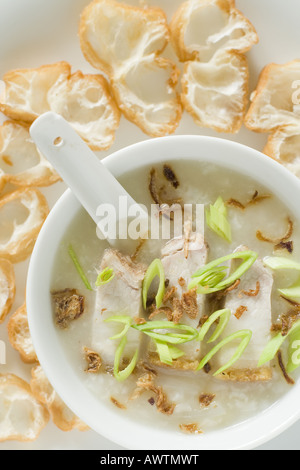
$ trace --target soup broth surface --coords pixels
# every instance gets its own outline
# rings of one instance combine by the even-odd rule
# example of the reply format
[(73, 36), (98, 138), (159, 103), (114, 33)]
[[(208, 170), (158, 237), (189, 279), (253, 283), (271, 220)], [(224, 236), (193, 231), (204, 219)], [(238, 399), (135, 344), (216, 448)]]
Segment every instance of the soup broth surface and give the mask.
[[(160, 368), (156, 380), (157, 385), (161, 385), (169, 401), (176, 404), (173, 414), (167, 415), (158, 412), (152, 400), (153, 393), (147, 391), (134, 400), (129, 399), (136, 388), (137, 375), (133, 373), (125, 382), (118, 382), (111, 373), (103, 373), (92, 374), (85, 371), (87, 365), (83, 352), (84, 347), (89, 348), (91, 343), (92, 321), (95, 305), (96, 289), (91, 292), (86, 289), (68, 253), (68, 245), (72, 245), (92, 286), (94, 286), (104, 250), (110, 246), (97, 238), (95, 224), (82, 208), (65, 234), (56, 256), (52, 282), (52, 291), (58, 291), (68, 288), (77, 289), (86, 299), (85, 313), (78, 319), (73, 321), (67, 329), (57, 331), (67, 357), (74, 370), (88, 389), (103, 403), (120, 413), (126, 413), (128, 419), (146, 422), (149, 427), (171, 428), (177, 432), (182, 432), (179, 425), (197, 423), (204, 433), (243, 421), (273, 405), (284, 393), (288, 393), (291, 387), (285, 380), (276, 360), (272, 361), (273, 379), (267, 382), (242, 383), (222, 381), (202, 371), (194, 372), (183, 372)], [(214, 204), (220, 195), (224, 201), (234, 199), (245, 204), (255, 196), (270, 196), (242, 210), (238, 207), (228, 206), (228, 218), (232, 231), (232, 243), (227, 242), (205, 225), (205, 240), (209, 247), (207, 262), (231, 253), (241, 244), (258, 253), (260, 259), (266, 256), (286, 256), (296, 260), (300, 259), (299, 228), (298, 223), (288, 209), (273, 195), (266, 189), (247, 177), (209, 163), (199, 163), (186, 160), (170, 164), (180, 183), (176, 191), (185, 204)], [(137, 202), (145, 204), (149, 209), (153, 201), (149, 192), (149, 181), (150, 167), (145, 167), (119, 178), (121, 183)], [(274, 274), (274, 285), (272, 295), (272, 321), (275, 323), (279, 316), (289, 309), (287, 302), (280, 298), (276, 289), (289, 286), (294, 279), (295, 273), (288, 271), (279, 271)], [(287, 229), (287, 221), (289, 216), (293, 222), (293, 254), (285, 250), (274, 253), (274, 244), (258, 240), (256, 234), (258, 230), (276, 238), (284, 235)], [(161, 256), (160, 250), (165, 241), (147, 241), (141, 249), (137, 261), (149, 265), (152, 260)], [(198, 398), (204, 394), (214, 395), (212, 403), (206, 407), (201, 405)], [(129, 255), (133, 254), (131, 243), (122, 242), (122, 252)], [(111, 397), (127, 408), (118, 410), (112, 402)], [(162, 171), (162, 165), (155, 167), (159, 175)], [(298, 375), (296, 370), (292, 375), (296, 381)]]

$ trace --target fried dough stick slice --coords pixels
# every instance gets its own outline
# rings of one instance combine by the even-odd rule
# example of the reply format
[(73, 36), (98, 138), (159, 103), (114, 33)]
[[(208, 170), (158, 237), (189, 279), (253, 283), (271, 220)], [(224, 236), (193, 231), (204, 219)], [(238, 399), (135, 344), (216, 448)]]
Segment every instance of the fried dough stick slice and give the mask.
[(108, 75), (116, 79), (122, 75), (130, 62), (136, 64), (147, 55), (153, 54), (158, 55), (165, 49), (169, 40), (169, 34), (166, 15), (161, 8), (139, 8), (120, 3), (114, 0), (94, 0), (83, 10), (80, 22), (79, 33), (81, 48), (86, 59), (96, 68), (102, 70)]
[(114, 141), (115, 131), (119, 127), (120, 113), (111, 95), (106, 79), (100, 75), (84, 75), (79, 71), (71, 75), (71, 66), (65, 61), (32, 69), (21, 69), (12, 71), (4, 75), (5, 90), (0, 99), (0, 110), (7, 116), (15, 120), (30, 124), (39, 116), (48, 111), (52, 111), (62, 115), (93, 150), (104, 150), (109, 148)]
[(170, 25), (171, 39), (173, 45), (179, 58), (183, 62), (196, 59), (205, 62), (209, 61), (216, 51), (235, 51), (239, 53), (243, 53), (249, 50), (252, 46), (258, 42), (258, 37), (254, 27), (251, 23), (241, 12), (236, 9), (234, 0), (192, 0), (183, 3), (179, 8), (173, 17)]
[(0, 323), (3, 323), (5, 319), (9, 313), (13, 304), (15, 297), (16, 288), (14, 268), (11, 262), (5, 259), (0, 259)]
[(248, 86), (249, 76), (247, 59), (243, 54), (258, 42), (258, 37), (252, 24), (235, 7), (234, 0), (191, 0), (182, 4), (175, 14), (170, 25), (171, 39), (179, 59), (185, 63), (182, 79), (182, 90), (181, 99), (185, 110), (191, 115), (198, 126), (212, 128), (218, 132), (235, 133), (239, 131), (242, 125), (248, 100)]
[(67, 120), (81, 137), (89, 146), (94, 151), (106, 150), (113, 144), (115, 137), (115, 132), (119, 126), (120, 118), (120, 113), (116, 104), (111, 95), (108, 83), (104, 77), (100, 75), (84, 75), (79, 71), (69, 77), (66, 81), (56, 83), (49, 91), (49, 101), (51, 110), (59, 114)]
[(300, 72), (300, 60), (295, 60), (282, 65), (272, 63), (268, 65), (262, 70), (256, 89), (251, 96), (251, 105), (245, 118), (245, 124), (247, 128), (256, 132), (266, 132), (273, 131), (280, 127), (298, 125), (300, 118), (300, 106), (294, 98), (295, 89), (294, 84), (299, 80)]
[(14, 263), (20, 262), (26, 259), (31, 253), (40, 230), (49, 212), (47, 201), (39, 190), (32, 188), (21, 188), (4, 196), (0, 200), (0, 225), (1, 229), (0, 238), (0, 256)]
[[(116, 315), (130, 316), (133, 319), (143, 317), (142, 296), (142, 285), (146, 270), (144, 265), (135, 263), (128, 257), (113, 249), (107, 249), (104, 253), (99, 269), (100, 273), (107, 268), (114, 270), (113, 271), (114, 276), (111, 281), (99, 287), (97, 292), (95, 310), (93, 317), (92, 330), (92, 349), (100, 355), (104, 364), (113, 367), (116, 350), (120, 341), (109, 339), (113, 336), (119, 333), (123, 326), (118, 323), (112, 322), (104, 322), (110, 317)], [(124, 358), (131, 360), (134, 355), (136, 350), (140, 348), (142, 333), (132, 328), (127, 332), (127, 344), (124, 351)]]
[(300, 119), (299, 122), (291, 125), (280, 127), (270, 134), (267, 144), (264, 149), (264, 153), (280, 163), (299, 178), (300, 176)]
[(182, 109), (179, 95), (176, 90), (179, 72), (175, 64), (170, 60), (159, 56), (169, 42), (169, 32), (165, 13), (159, 8), (138, 8), (122, 4), (113, 0), (95, 0), (86, 7), (81, 16), (79, 32), (81, 48), (86, 59), (96, 68), (104, 72), (109, 76), (118, 106), (129, 120), (135, 123), (148, 135), (157, 137), (174, 132), (178, 125), (182, 114)]
[(41, 187), (53, 184), (61, 179), (52, 166), (42, 155), (32, 140), (30, 136), (28, 127), (12, 121), (6, 121), (0, 128), (0, 190), (7, 182), (19, 186), (30, 186)]
[[(50, 384), (40, 365), (36, 365), (32, 370), (32, 379), (30, 384), (32, 392), (36, 399), (47, 407), (54, 423), (57, 427), (64, 431), (69, 431), (75, 429), (83, 431), (88, 429), (86, 425), (81, 420), (75, 416), (63, 402), (54, 390)], [(22, 360), (26, 363), (34, 363), (38, 362), (33, 346), (29, 330), (26, 310), (26, 306), (24, 303), (9, 320), (8, 327), (8, 331), (9, 339), (12, 345), (20, 354)]]
[(190, 113), (196, 123), (200, 126), (214, 129), (218, 132), (235, 133), (239, 131), (242, 125), (248, 100), (248, 79), (249, 75), (247, 59), (242, 55), (232, 52), (218, 52), (208, 63), (202, 63), (198, 61), (190, 61), (185, 64), (182, 79), (182, 92), (181, 97), (183, 105), (186, 111)]
[(11, 374), (0, 374), (0, 406), (1, 410), (0, 433), (0, 442), (9, 440), (28, 441), (33, 441), (37, 439), (41, 431), (49, 421), (49, 414), (45, 406), (38, 401), (33, 394), (28, 383), (15, 375)]
[(31, 372), (32, 378), (30, 384), (33, 395), (48, 408), (51, 417), (55, 425), (61, 430), (67, 432), (76, 429), (80, 431), (85, 431), (89, 429), (65, 404), (57, 394), (48, 380), (41, 366), (39, 365), (33, 368)]
[[(271, 310), (271, 296), (273, 284), (273, 277), (269, 270), (264, 267), (262, 260), (257, 259), (253, 265), (242, 277), (238, 288), (231, 291), (227, 294), (225, 302), (225, 307), (231, 310), (231, 316), (227, 326), (221, 336), (220, 340), (240, 330), (252, 330), (252, 338), (249, 344), (239, 360), (229, 369), (225, 371), (217, 377), (224, 380), (246, 382), (266, 381), (272, 379), (272, 372), (269, 364), (259, 368), (257, 366), (260, 355), (265, 346), (271, 338), (272, 313)], [(240, 340), (237, 340), (220, 349), (212, 361), (211, 365), (221, 367), (229, 361), (234, 353)], [(235, 270), (239, 260), (232, 260), (231, 265), (231, 270)], [(241, 246), (235, 251), (244, 251), (249, 249), (246, 246)]]
[(5, 89), (0, 99), (0, 110), (7, 116), (16, 121), (31, 123), (40, 115), (50, 110), (48, 96), (49, 90), (56, 84), (68, 79), (71, 70), (70, 65), (66, 62), (58, 62), (58, 63), (46, 65), (38, 68), (26, 69), (18, 69), (7, 72), (3, 77)]
[(138, 126), (147, 134), (154, 137), (158, 137), (173, 133), (179, 125), (182, 113), (182, 107), (179, 94), (176, 90), (179, 75), (179, 71), (176, 66), (171, 60), (151, 55), (143, 58), (127, 70), (125, 74), (111, 81), (116, 100), (119, 107), (128, 120), (134, 123)]
[[(206, 264), (208, 249), (206, 244), (202, 235), (194, 233), (190, 234), (186, 234), (181, 237), (175, 238), (166, 244), (162, 250), (162, 262), (164, 269), (165, 277), (169, 282), (168, 290), (174, 290), (174, 296), (170, 307), (175, 318), (179, 312), (180, 318), (176, 322), (185, 324), (197, 329), (204, 311), (205, 295), (198, 295), (194, 292), (188, 291), (188, 287), (192, 276), (198, 269)], [(172, 365), (166, 367), (170, 368), (185, 370), (195, 370), (199, 364), (200, 354), (200, 346), (199, 341), (192, 341), (178, 346), (186, 354), (180, 358), (175, 360)], [(150, 341), (149, 348), (149, 357), (152, 364), (163, 366), (167, 365), (161, 363), (154, 344)], [(152, 319), (155, 320), (166, 320), (163, 312)], [(193, 304), (193, 311), (187, 308)]]
[(35, 352), (32, 341), (29, 328), (27, 314), (26, 305), (25, 302), (22, 306), (17, 309), (15, 313), (11, 316), (7, 325), (8, 335), (9, 340), (14, 349), (18, 351), (23, 362), (31, 364), (38, 362), (38, 359)]

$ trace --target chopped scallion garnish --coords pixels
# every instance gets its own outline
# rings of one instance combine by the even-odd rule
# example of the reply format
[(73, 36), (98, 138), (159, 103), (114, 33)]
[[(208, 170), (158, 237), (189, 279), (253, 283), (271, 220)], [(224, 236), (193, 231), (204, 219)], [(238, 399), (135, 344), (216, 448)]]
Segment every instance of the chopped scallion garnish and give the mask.
[[(175, 344), (183, 344), (198, 339), (199, 332), (195, 329), (187, 325), (181, 324), (174, 324), (173, 322), (163, 321), (150, 321), (140, 325), (134, 324), (132, 319), (130, 316), (122, 315), (114, 315), (103, 321), (108, 322), (118, 322), (125, 325), (121, 332), (110, 338), (111, 340), (122, 339), (117, 349), (115, 356), (114, 374), (118, 381), (122, 381), (129, 377), (135, 367), (138, 355), (138, 349), (136, 352), (131, 362), (124, 371), (119, 372), (119, 365), (127, 340), (127, 333), (130, 327), (142, 332), (153, 339), (156, 345), (160, 360), (163, 363), (171, 365), (173, 360), (178, 358), (184, 355), (184, 352), (175, 346)], [(169, 330), (177, 330), (177, 333), (171, 333)]]
[(171, 356), (173, 360), (177, 359), (185, 355), (185, 353), (180, 349), (172, 345), (168, 345)]
[[(209, 263), (200, 269), (192, 276), (192, 280), (188, 287), (190, 290), (198, 286), (197, 293), (202, 294), (208, 294), (222, 290), (228, 287), (238, 280), (253, 265), (257, 258), (258, 254), (252, 251), (238, 251), (228, 255), (217, 259)], [(241, 259), (242, 263), (238, 266), (236, 270), (225, 279), (224, 278), (224, 270), (229, 268), (226, 266), (219, 266), (226, 262), (234, 259)]]
[[(265, 266), (266, 266), (273, 270), (290, 269), (300, 271), (300, 263), (297, 262), (288, 258), (282, 257), (267, 257), (263, 259)], [(278, 289), (279, 293), (284, 297), (291, 300), (300, 299), (300, 279), (298, 279), (296, 283), (290, 287), (286, 289)]]
[(278, 289), (278, 292), (284, 297), (291, 300), (299, 300), (300, 298), (300, 279), (298, 279), (298, 281), (293, 285), (289, 288), (285, 289)]
[(99, 273), (95, 284), (97, 288), (108, 283), (115, 277), (115, 274), (112, 268), (107, 267), (100, 273)]
[(193, 279), (189, 285), (189, 289), (193, 289), (195, 287), (200, 284), (210, 288), (213, 288), (221, 282), (226, 276), (226, 272), (225, 271), (229, 268), (226, 266), (219, 266), (215, 268), (214, 268), (209, 271), (204, 273), (198, 277)]
[[(184, 355), (184, 352), (175, 346), (175, 344), (182, 344), (197, 339), (199, 334), (197, 330), (187, 325), (181, 324), (174, 324), (173, 322), (163, 321), (150, 321), (140, 325), (134, 324), (132, 319), (130, 316), (122, 315), (114, 315), (103, 321), (108, 322), (118, 322), (125, 325), (121, 332), (110, 338), (112, 340), (121, 339), (115, 355), (114, 376), (120, 381), (127, 379), (134, 369), (138, 355), (138, 349), (136, 352), (131, 362), (124, 371), (119, 372), (119, 365), (127, 340), (126, 334), (131, 327), (142, 332), (153, 339), (157, 349), (161, 362), (167, 364), (171, 365), (173, 360), (178, 358)], [(169, 333), (169, 329), (179, 331), (176, 333)]]
[[(297, 333), (297, 337), (300, 333), (300, 320), (297, 320), (287, 334), (283, 336), (281, 332), (274, 336), (268, 343), (264, 349), (261, 355), (258, 363), (258, 367), (260, 367), (266, 363), (273, 360), (280, 348), (288, 337), (293, 338)], [(292, 358), (289, 358), (290, 369), (292, 368), (291, 364)], [(296, 369), (300, 364), (293, 368)]]
[(241, 341), (235, 352), (230, 360), (213, 374), (214, 376), (219, 375), (229, 368), (240, 358), (247, 347), (251, 339), (252, 335), (251, 330), (241, 330), (236, 332), (225, 338), (216, 345), (201, 361), (197, 369), (197, 370), (201, 370), (211, 359), (219, 350), (229, 343), (238, 339), (241, 339)]
[(162, 263), (160, 259), (155, 259), (148, 268), (143, 282), (142, 294), (143, 302), (144, 309), (146, 309), (147, 305), (148, 292), (151, 285), (154, 279), (157, 275), (159, 279), (159, 285), (157, 293), (155, 298), (156, 302), (156, 307), (159, 308), (162, 303), (165, 291), (165, 276), (163, 267)]
[(214, 205), (210, 205), (209, 209), (206, 212), (206, 221), (208, 226), (216, 233), (221, 237), (230, 243), (232, 240), (231, 231), (231, 227), (227, 219), (227, 210), (224, 202), (222, 198), (223, 197), (219, 197)]
[[(187, 325), (183, 324), (176, 324), (172, 322), (166, 321), (151, 321), (141, 325), (132, 325), (132, 327), (144, 333), (149, 336), (155, 340), (161, 341), (166, 343), (177, 344), (182, 344), (197, 339), (199, 332), (195, 329)], [(175, 329), (181, 331), (177, 333), (171, 333), (168, 331), (166, 331), (170, 329)]]
[(128, 365), (124, 370), (120, 371), (119, 369), (121, 360), (125, 347), (127, 343), (127, 337), (125, 336), (124, 335), (116, 351), (114, 363), (114, 375), (117, 380), (121, 382), (125, 380), (130, 376), (134, 369), (136, 365), (138, 357), (138, 349), (136, 350), (134, 355), (132, 359)]
[(110, 340), (119, 339), (126, 335), (128, 331), (132, 324), (132, 318), (129, 316), (125, 316), (118, 315), (110, 317), (107, 319), (103, 321), (108, 322), (115, 322), (122, 323), (125, 325), (123, 330), (118, 334), (117, 334), (109, 339), (112, 339)]
[(162, 341), (156, 340), (155, 339), (155, 343), (157, 350), (157, 352), (159, 356), (161, 362), (168, 365), (171, 365), (173, 361), (168, 344)]
[(286, 338), (284, 335), (283, 337), (281, 333), (279, 333), (271, 339), (266, 346), (263, 351), (261, 355), (258, 363), (258, 367), (260, 367), (265, 364), (271, 361), (276, 355)]
[(300, 271), (300, 263), (297, 262), (288, 258), (282, 257), (265, 257), (263, 261), (265, 265), (273, 270), (288, 269), (292, 269)]
[(88, 279), (87, 278), (80, 263), (76, 254), (72, 246), (73, 245), (69, 245), (68, 252), (73, 262), (75, 267), (83, 282), (87, 289), (92, 291), (93, 290)]
[(172, 365), (173, 361), (174, 360), (179, 358), (183, 356), (185, 353), (178, 348), (177, 349), (174, 345), (168, 344), (162, 341), (156, 340), (154, 340), (160, 360), (160, 362), (161, 362), (168, 365)]
[(288, 362), (286, 368), (287, 372), (290, 373), (297, 369), (300, 365), (300, 322), (299, 325), (294, 328), (290, 333), (289, 337), (288, 358)]
[[(166, 321), (150, 321), (140, 325), (134, 324), (129, 316), (116, 315), (105, 320), (107, 322), (111, 321), (123, 323), (125, 326), (121, 332), (110, 339), (121, 339), (115, 355), (114, 374), (118, 381), (126, 380), (135, 368), (138, 356), (138, 349), (129, 365), (123, 371), (119, 371), (119, 366), (122, 355), (127, 342), (127, 338), (126, 334), (130, 327), (142, 332), (152, 338), (156, 346), (161, 362), (166, 364), (171, 365), (174, 360), (182, 357), (185, 353), (174, 345), (183, 344), (194, 340), (201, 341), (203, 340), (211, 325), (219, 318), (219, 322), (213, 334), (207, 342), (212, 342), (219, 338), (229, 320), (230, 312), (228, 308), (215, 312), (203, 326), (199, 333), (196, 329), (184, 324), (176, 324)], [(247, 346), (252, 336), (251, 330), (241, 330), (229, 336), (216, 345), (202, 360), (196, 370), (202, 369), (209, 360), (224, 346), (230, 342), (238, 339), (242, 340), (230, 361), (217, 371), (214, 375), (218, 375), (230, 367), (240, 358)], [(179, 330), (179, 333), (172, 333), (167, 330)]]
[(216, 341), (219, 337), (227, 325), (231, 315), (231, 310), (229, 309), (225, 309), (214, 312), (203, 325), (199, 333), (199, 341), (203, 341), (212, 324), (219, 320), (219, 322), (214, 332), (207, 342), (208, 343), (210, 343)]

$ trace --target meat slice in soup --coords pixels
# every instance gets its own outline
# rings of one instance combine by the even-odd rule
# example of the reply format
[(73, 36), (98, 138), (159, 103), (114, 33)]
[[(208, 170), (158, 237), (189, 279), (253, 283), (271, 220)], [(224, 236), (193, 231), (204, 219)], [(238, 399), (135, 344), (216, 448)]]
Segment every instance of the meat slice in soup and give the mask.
[[(141, 293), (143, 280), (145, 275), (145, 267), (140, 264), (133, 263), (130, 258), (113, 249), (107, 249), (104, 253), (102, 261), (99, 270), (101, 272), (108, 268), (113, 270), (114, 277), (108, 282), (98, 287), (96, 298), (96, 303), (92, 326), (92, 348), (99, 353), (105, 365), (113, 365), (115, 355), (119, 342), (118, 340), (109, 339), (120, 332), (120, 323), (110, 322), (103, 321), (114, 315), (125, 315), (134, 318), (143, 316), (142, 299)], [(127, 343), (124, 353), (124, 358), (131, 359), (138, 347), (140, 347), (141, 333), (132, 328), (130, 328), (127, 334)]]
[[(171, 240), (162, 248), (162, 262), (164, 269), (165, 277), (168, 281), (168, 290), (166, 296), (167, 298), (169, 292), (173, 294), (165, 302), (172, 314), (170, 319), (177, 323), (182, 323), (197, 329), (204, 310), (205, 296), (196, 294), (196, 290), (192, 291), (188, 291), (188, 287), (192, 275), (202, 266), (206, 264), (208, 249), (202, 234), (191, 233)], [(172, 366), (167, 366), (175, 369), (190, 370), (195, 370), (199, 364), (200, 354), (200, 343), (197, 341), (192, 341), (178, 346), (186, 354), (180, 358), (174, 360)], [(149, 346), (149, 353), (150, 361), (154, 364), (161, 365), (155, 346), (152, 341)], [(155, 316), (153, 320), (166, 320), (162, 308), (162, 312)]]
[[(258, 258), (253, 265), (241, 278), (239, 286), (227, 294), (225, 303), (225, 307), (231, 310), (231, 316), (227, 326), (223, 333), (223, 338), (237, 331), (247, 329), (252, 330), (252, 338), (248, 346), (239, 360), (229, 369), (217, 377), (227, 380), (253, 382), (268, 380), (272, 378), (271, 368), (268, 364), (258, 369), (257, 366), (260, 355), (266, 345), (271, 338), (270, 332), (272, 323), (271, 302), (271, 296), (273, 284), (273, 276)], [(240, 340), (230, 343), (220, 350), (214, 359), (216, 365), (220, 367), (229, 361), (233, 355)], [(232, 260), (231, 265), (231, 272), (237, 268), (239, 260)], [(249, 249), (246, 246), (241, 246), (235, 251), (244, 251)]]

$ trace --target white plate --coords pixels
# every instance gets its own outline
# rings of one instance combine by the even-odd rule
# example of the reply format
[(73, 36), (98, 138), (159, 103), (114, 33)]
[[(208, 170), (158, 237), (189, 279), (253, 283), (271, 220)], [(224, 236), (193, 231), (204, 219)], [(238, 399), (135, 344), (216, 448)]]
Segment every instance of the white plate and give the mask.
[[(80, 69), (84, 72), (95, 72), (82, 56), (77, 35), (78, 23), (80, 12), (91, 1), (87, 0), (0, 0), (0, 77), (10, 69), (37, 67), (44, 64), (65, 60), (71, 63), (74, 71)], [(300, 10), (299, 0), (236, 0), (237, 7), (251, 20), (257, 30), (261, 42), (248, 53), (250, 69), (250, 90), (254, 90), (261, 69), (270, 62), (283, 63), (299, 58), (300, 30), (299, 26)], [(121, 448), (91, 431), (82, 433), (75, 431), (63, 433), (50, 423), (42, 432), (37, 441), (27, 444), (8, 442), (0, 444), (0, 450), (26, 449), (30, 450), (45, 449), (81, 449), (116, 450)], [(190, 116), (185, 113), (176, 134), (193, 134), (219, 136), (242, 143), (259, 150), (263, 149), (267, 139), (267, 134), (255, 134), (243, 128), (236, 136), (219, 134), (196, 126)], [(0, 339), (5, 341), (7, 348), (6, 365), (0, 365), (0, 373), (12, 372), (29, 381), (31, 367), (22, 363), (17, 352), (9, 344), (6, 332), (7, 320), (0, 328)], [(300, 421), (283, 433), (258, 449), (264, 450), (300, 450)], [(108, 152), (98, 154), (103, 157), (125, 146), (148, 138), (135, 126), (122, 118), (121, 125), (117, 132), (115, 142)], [(24, 302), (26, 275), (29, 261), (15, 265), (17, 280), (17, 295), (12, 312)], [(131, 4), (146, 3), (151, 6), (162, 6), (170, 18), (172, 14), (182, 2), (181, 0), (150, 0), (146, 2), (135, 0), (127, 0)], [(64, 183), (59, 183), (43, 191), (51, 207), (65, 189)]]

